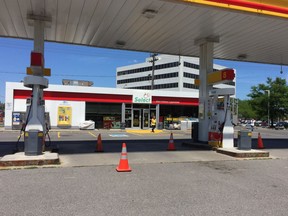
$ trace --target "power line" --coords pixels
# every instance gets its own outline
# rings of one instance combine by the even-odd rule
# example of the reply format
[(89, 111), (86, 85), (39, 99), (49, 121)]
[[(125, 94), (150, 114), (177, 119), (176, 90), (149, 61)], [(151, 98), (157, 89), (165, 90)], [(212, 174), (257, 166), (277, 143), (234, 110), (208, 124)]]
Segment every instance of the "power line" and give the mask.
[[(90, 77), (105, 78), (115, 78), (115, 75), (109, 75), (111, 76), (105, 75), (94, 75), (80, 74), (70, 75), (72, 74), (67, 75), (69, 74), (56, 74), (51, 76), (56, 77)], [(0, 71), (0, 74), (27, 74), (24, 72), (16, 72), (8, 71), (10, 72), (4, 71)]]

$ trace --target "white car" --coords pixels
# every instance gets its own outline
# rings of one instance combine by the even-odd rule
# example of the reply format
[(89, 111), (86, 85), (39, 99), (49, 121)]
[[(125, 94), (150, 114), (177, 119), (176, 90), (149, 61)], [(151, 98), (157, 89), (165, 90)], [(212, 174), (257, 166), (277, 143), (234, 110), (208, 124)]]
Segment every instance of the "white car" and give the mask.
[(250, 124), (246, 124), (245, 129), (250, 130), (248, 131), (253, 131), (254, 130), (254, 126), (253, 126)]

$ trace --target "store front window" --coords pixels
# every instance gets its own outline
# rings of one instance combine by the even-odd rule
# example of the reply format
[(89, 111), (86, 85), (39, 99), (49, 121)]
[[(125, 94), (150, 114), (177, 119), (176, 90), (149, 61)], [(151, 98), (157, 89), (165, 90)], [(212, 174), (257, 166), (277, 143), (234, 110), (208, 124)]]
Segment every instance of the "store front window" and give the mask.
[(109, 103), (86, 103), (86, 120), (91, 120), (95, 122), (95, 128), (114, 129), (120, 129), (121, 124), (121, 108), (122, 108), (121, 104)]
[(129, 109), (125, 109), (125, 127), (127, 128), (131, 128), (132, 126), (132, 113), (131, 108), (127, 108)]
[(181, 121), (186, 120), (193, 120), (197, 121), (198, 109), (198, 107), (184, 106), (160, 105), (160, 114), (159, 121), (162, 122), (163, 122), (163, 127), (170, 130), (173, 129), (180, 129), (181, 127)]

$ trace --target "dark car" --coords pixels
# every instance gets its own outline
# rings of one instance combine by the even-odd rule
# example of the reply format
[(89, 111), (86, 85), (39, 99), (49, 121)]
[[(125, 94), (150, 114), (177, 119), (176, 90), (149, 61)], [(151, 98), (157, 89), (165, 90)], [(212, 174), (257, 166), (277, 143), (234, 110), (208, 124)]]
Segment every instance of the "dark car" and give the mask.
[(286, 129), (288, 128), (288, 122), (279, 122), (275, 125), (275, 129), (277, 130), (281, 130)]

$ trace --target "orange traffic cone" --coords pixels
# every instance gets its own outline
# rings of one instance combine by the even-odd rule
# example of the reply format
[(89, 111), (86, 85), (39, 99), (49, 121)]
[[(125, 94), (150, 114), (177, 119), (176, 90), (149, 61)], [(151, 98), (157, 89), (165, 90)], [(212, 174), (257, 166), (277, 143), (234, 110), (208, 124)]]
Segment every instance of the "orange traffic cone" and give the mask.
[(176, 149), (174, 143), (173, 137), (173, 133), (171, 133), (168, 146), (167, 150), (170, 151), (175, 151)]
[(122, 145), (122, 149), (120, 161), (118, 167), (115, 169), (119, 172), (130, 172), (132, 171), (130, 167), (129, 166), (128, 162), (127, 151), (126, 145), (124, 142)]
[(101, 134), (99, 134), (97, 140), (96, 148), (95, 152), (103, 152), (103, 148), (102, 143)]
[(258, 149), (263, 149), (264, 148), (262, 140), (260, 133), (258, 133)]

